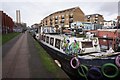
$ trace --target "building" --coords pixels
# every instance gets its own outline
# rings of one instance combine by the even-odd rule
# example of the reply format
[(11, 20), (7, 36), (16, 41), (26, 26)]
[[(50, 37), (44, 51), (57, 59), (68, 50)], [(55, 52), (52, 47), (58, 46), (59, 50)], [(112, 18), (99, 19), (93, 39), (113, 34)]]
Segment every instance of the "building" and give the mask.
[(117, 16), (117, 26), (120, 25), (120, 16)]
[[(2, 27), (2, 32), (4, 34), (5, 33), (13, 32), (14, 23), (11, 17), (6, 14), (6, 13), (3, 12), (3, 11), (0, 11), (0, 18), (2, 23), (1, 24), (0, 27)], [(1, 29), (1, 28), (0, 29)]]
[(21, 23), (21, 19), (20, 10), (16, 10), (16, 23)]
[(108, 49), (109, 49), (111, 46), (114, 50), (118, 48), (117, 46), (119, 46), (120, 33), (120, 29), (102, 29), (97, 31), (97, 36), (100, 40), (100, 42), (99, 42), (101, 46), (104, 46), (103, 48), (105, 49), (105, 45), (107, 50)]
[(27, 29), (27, 24), (22, 22), (23, 23), (16, 23), (15, 21), (15, 25), (13, 29), (15, 33), (16, 32), (22, 32), (22, 31)]
[(108, 29), (106, 28), (112, 28), (116, 26), (116, 22), (112, 20), (108, 21), (104, 21), (103, 29), (104, 28)]
[(103, 15), (97, 14), (93, 14), (89, 15), (86, 15), (85, 18), (85, 22), (89, 22), (99, 24), (103, 25), (104, 19)]
[(36, 23), (32, 25), (31, 28), (39, 28), (39, 24)]
[(27, 29), (27, 24), (21, 21), (21, 15), (20, 10), (16, 10), (16, 20), (14, 30), (16, 32), (21, 32)]
[(78, 7), (73, 7), (75, 8), (65, 9), (67, 10), (58, 11), (54, 13), (53, 13), (46, 17), (42, 20), (41, 21), (40, 25), (43, 26), (50, 26), (57, 27), (55, 26), (62, 27), (70, 27), (70, 26), (72, 22), (76, 22), (79, 21), (84, 22), (84, 16), (85, 16), (82, 10)]

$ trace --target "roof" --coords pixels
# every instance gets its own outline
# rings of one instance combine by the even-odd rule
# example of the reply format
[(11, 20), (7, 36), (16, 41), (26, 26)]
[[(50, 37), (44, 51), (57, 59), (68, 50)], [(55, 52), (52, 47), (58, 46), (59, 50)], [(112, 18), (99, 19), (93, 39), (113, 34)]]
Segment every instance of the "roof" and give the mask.
[(67, 11), (73, 10), (76, 9), (80, 9), (82, 12), (84, 14), (82, 10), (78, 7), (75, 7), (71, 8), (59, 11), (53, 13), (45, 17), (44, 19), (54, 14), (61, 13)]
[(78, 9), (80, 7), (75, 7), (71, 8), (59, 11), (52, 13), (53, 14), (61, 12), (63, 12), (71, 10)]
[(120, 29), (98, 29), (98, 31), (108, 31), (113, 32), (118, 31), (120, 34)]
[(94, 15), (104, 16), (100, 14), (91, 14), (89, 15), (85, 15), (85, 17), (90, 16), (96, 16)]

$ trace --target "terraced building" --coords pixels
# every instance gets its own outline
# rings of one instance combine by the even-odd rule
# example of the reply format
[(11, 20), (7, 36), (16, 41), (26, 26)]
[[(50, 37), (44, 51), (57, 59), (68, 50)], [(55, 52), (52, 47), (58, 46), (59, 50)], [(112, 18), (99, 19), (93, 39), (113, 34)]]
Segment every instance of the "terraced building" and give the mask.
[(50, 26), (57, 27), (55, 26), (62, 27), (70, 27), (71, 23), (79, 21), (82, 22), (84, 22), (84, 19), (85, 15), (83, 11), (78, 7), (76, 7), (68, 9), (55, 12), (47, 16), (42, 20), (41, 21), (40, 25), (43, 26)]

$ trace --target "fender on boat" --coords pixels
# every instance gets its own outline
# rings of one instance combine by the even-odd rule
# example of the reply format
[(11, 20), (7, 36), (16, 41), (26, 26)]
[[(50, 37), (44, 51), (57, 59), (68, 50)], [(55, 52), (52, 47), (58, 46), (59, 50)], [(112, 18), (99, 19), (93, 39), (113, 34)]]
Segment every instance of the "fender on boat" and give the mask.
[(120, 67), (120, 55), (118, 55), (115, 60), (116, 65), (119, 67)]
[(115, 65), (111, 63), (107, 63), (103, 65), (101, 69), (104, 76), (109, 77), (107, 78), (112, 78), (116, 77), (119, 73), (119, 70), (116, 65)]
[[(79, 67), (80, 63), (78, 58), (77, 57), (73, 57), (70, 61), (70, 63), (71, 67), (75, 69)], [(74, 62), (73, 64), (74, 59), (76, 62), (75, 66), (74, 64), (73, 66)]]
[(86, 77), (88, 70), (87, 66), (86, 66), (82, 64), (81, 64), (78, 69), (78, 72), (80, 76), (85, 77)]
[(96, 80), (98, 80), (102, 78), (102, 74), (99, 68), (95, 67), (91, 67), (89, 71), (88, 72), (87, 76), (91, 79)]

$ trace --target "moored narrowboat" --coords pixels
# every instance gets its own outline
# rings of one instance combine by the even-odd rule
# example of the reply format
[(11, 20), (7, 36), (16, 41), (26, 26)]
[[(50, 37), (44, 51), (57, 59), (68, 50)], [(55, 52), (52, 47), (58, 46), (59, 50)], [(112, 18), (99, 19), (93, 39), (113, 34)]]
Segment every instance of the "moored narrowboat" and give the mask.
[(119, 80), (120, 72), (120, 52), (116, 52), (111, 48), (105, 52), (103, 52), (101, 51), (98, 38), (93, 36), (93, 34), (88, 33), (84, 36), (75, 36), (71, 34), (62, 34), (56, 33), (54, 29), (49, 27), (50, 28), (45, 27), (47, 28), (43, 27), (45, 28), (41, 28), (41, 32), (38, 40), (40, 43), (45, 49), (54, 59), (55, 60), (59, 63), (60, 67), (68, 74), (71, 79), (75, 80)]

